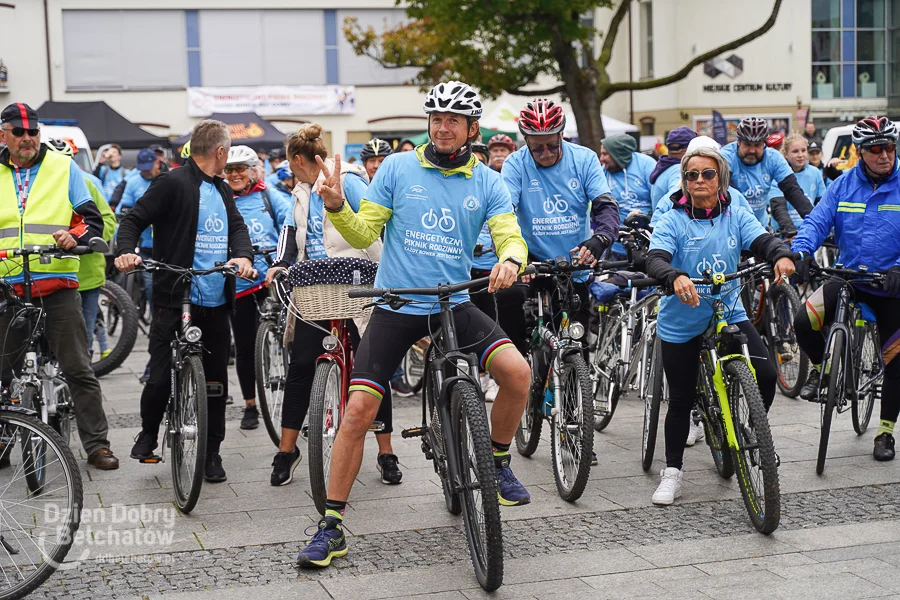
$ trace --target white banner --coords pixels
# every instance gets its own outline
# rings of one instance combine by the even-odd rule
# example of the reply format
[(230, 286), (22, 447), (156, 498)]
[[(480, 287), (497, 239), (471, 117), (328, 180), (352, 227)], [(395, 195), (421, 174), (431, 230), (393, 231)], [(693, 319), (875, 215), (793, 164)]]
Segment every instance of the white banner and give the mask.
[(355, 114), (355, 86), (259, 86), (255, 87), (188, 87), (188, 116), (197, 117), (207, 117), (216, 112), (229, 113), (254, 112), (261, 116), (297, 116), (343, 114)]

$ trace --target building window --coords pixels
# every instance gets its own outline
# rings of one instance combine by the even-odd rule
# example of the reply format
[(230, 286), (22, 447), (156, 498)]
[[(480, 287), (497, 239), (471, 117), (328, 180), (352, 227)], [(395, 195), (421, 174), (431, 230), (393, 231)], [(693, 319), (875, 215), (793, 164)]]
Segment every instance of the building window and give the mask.
[[(581, 49), (581, 65), (583, 69), (591, 68), (590, 67), (594, 59), (594, 48), (592, 43), (588, 43), (583, 45)], [(587, 11), (582, 17), (581, 22), (584, 27), (589, 28), (594, 28), (594, 15), (593, 11)]]
[(653, 45), (652, 0), (645, 0), (640, 3), (640, 29), (641, 51), (641, 78), (646, 80), (654, 77)]
[(812, 65), (813, 97), (822, 99), (839, 98), (881, 98), (886, 96), (885, 77), (887, 21), (887, 8), (885, 0), (812, 0)]
[(640, 127), (642, 136), (650, 136), (655, 135), (655, 124), (656, 120), (655, 117), (648, 116), (640, 118)]
[(62, 16), (66, 87), (68, 91), (123, 90), (150, 90), (183, 89), (187, 83), (187, 60), (185, 12), (169, 10), (63, 10)]

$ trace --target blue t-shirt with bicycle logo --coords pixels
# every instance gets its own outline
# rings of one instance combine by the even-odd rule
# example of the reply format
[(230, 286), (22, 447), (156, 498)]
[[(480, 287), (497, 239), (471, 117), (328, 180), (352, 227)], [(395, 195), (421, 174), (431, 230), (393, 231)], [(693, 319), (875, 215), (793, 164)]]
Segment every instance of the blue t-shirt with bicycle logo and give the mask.
[(765, 225), (769, 223), (768, 210), (771, 188), (777, 188), (778, 184), (794, 173), (783, 155), (774, 149), (766, 148), (761, 161), (751, 166), (744, 165), (738, 156), (737, 142), (733, 142), (721, 148), (721, 154), (729, 164), (731, 180), (730, 185), (738, 189), (746, 198), (752, 208), (753, 212), (760, 224)]
[[(291, 213), (293, 205), (281, 195), (267, 190), (255, 191), (244, 196), (235, 196), (236, 205), (244, 220), (251, 239), (251, 243), (261, 249), (273, 248), (277, 247), (281, 229)], [(263, 255), (255, 255), (254, 260), (254, 267), (259, 275), (253, 282), (238, 278), (236, 282), (236, 291), (238, 295), (247, 290), (258, 286), (264, 279), (268, 269), (268, 265)], [(273, 215), (267, 210), (263, 195), (268, 192)]]
[[(811, 204), (815, 205), (818, 199), (824, 196), (826, 188), (822, 175), (822, 171), (811, 165), (807, 164), (803, 170), (794, 173), (798, 183)], [(803, 221), (803, 219), (791, 203), (787, 203), (788, 212), (794, 225), (799, 228)], [(769, 195), (769, 203), (774, 198), (784, 196), (779, 188), (773, 187)], [(773, 217), (771, 221), (771, 226), (776, 230), (781, 229), (776, 221)]]
[[(226, 208), (220, 192), (212, 182), (203, 181), (200, 186), (200, 196), (197, 234), (194, 253), (193, 269), (213, 269), (216, 262), (224, 262), (228, 260), (228, 226)], [(215, 307), (226, 303), (224, 274), (216, 273), (195, 278), (191, 288), (191, 303), (198, 306)]]
[[(650, 248), (664, 250), (672, 256), (671, 266), (686, 272), (690, 278), (702, 277), (705, 271), (728, 273), (734, 272), (740, 261), (741, 250), (749, 250), (751, 243), (766, 231), (750, 211), (730, 208), (713, 219), (691, 219), (684, 210), (674, 209), (662, 215), (653, 231)], [(661, 301), (657, 327), (657, 333), (662, 340), (673, 343), (683, 343), (703, 333), (709, 325), (713, 314), (710, 298), (710, 285), (697, 285), (697, 292), (701, 295), (700, 306), (693, 308), (684, 304), (676, 296), (666, 296)], [(740, 299), (740, 284), (737, 279), (722, 285), (720, 295), (726, 306), (726, 319), (731, 325), (748, 319)]]
[[(650, 214), (653, 208), (651, 193), (652, 187), (649, 181), (649, 177), (656, 165), (656, 161), (647, 155), (634, 152), (632, 156), (632, 160), (627, 168), (616, 172), (612, 172), (604, 169), (611, 192), (618, 204), (621, 225), (625, 220), (632, 211), (637, 210), (646, 215)], [(613, 251), (621, 254), (625, 254), (625, 249), (619, 242), (615, 242), (612, 247)]]
[[(422, 167), (415, 151), (388, 156), (379, 168), (365, 195), (366, 200), (392, 210), (392, 214), (385, 227), (384, 246), (375, 282), (375, 287), (418, 287), (433, 286), (439, 283), (458, 283), (470, 279), (474, 248), (484, 223), (492, 217), (513, 212), (508, 191), (496, 172), (481, 164), (475, 166), (469, 179), (462, 172), (445, 176), (439, 169)], [(411, 314), (429, 314), (438, 311), (435, 297), (409, 296), (427, 303), (405, 305), (399, 312)], [(453, 295), (453, 303), (467, 301), (467, 292)]]

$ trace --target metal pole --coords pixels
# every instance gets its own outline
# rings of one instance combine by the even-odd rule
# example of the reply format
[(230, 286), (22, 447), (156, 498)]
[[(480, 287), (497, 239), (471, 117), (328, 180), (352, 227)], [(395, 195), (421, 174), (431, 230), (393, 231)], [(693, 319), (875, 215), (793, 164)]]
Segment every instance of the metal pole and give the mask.
[(48, 0), (43, 0), (45, 37), (46, 59), (47, 67), (48, 97), (50, 101), (53, 101), (52, 63), (50, 53), (49, 30)]
[[(632, 16), (631, 5), (628, 11), (628, 56), (629, 82), (633, 82), (633, 72), (632, 27)], [(629, 101), (630, 123), (634, 124), (633, 92), (633, 89), (629, 89)]]

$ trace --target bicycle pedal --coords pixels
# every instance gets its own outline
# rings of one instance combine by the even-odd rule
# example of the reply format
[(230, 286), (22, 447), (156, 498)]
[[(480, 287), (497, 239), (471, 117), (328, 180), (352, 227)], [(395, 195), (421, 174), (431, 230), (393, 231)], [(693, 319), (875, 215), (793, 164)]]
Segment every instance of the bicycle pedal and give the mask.
[(401, 438), (406, 439), (416, 437), (421, 437), (425, 434), (425, 429), (421, 427), (415, 427), (417, 428), (406, 429), (401, 432)]
[(382, 422), (374, 421), (369, 427), (368, 431), (378, 433), (383, 431), (384, 429), (384, 423)]
[(155, 455), (150, 457), (146, 458), (139, 459), (139, 462), (143, 464), (158, 464), (163, 462), (163, 458), (159, 455)]

